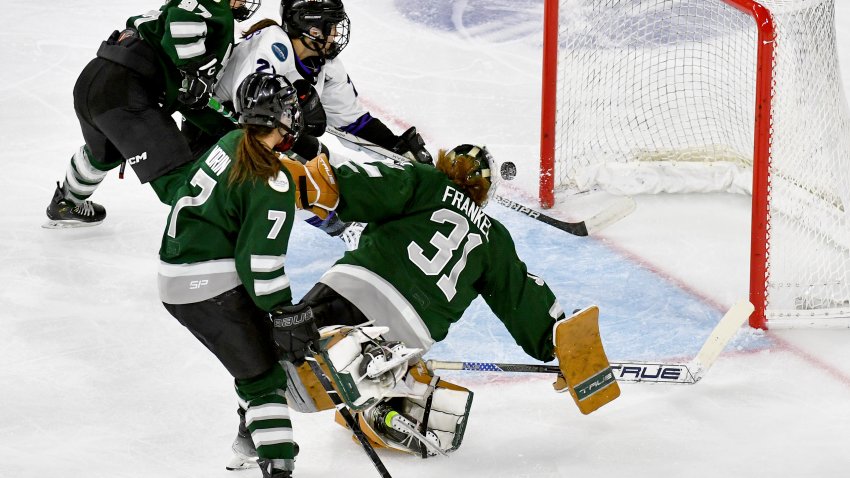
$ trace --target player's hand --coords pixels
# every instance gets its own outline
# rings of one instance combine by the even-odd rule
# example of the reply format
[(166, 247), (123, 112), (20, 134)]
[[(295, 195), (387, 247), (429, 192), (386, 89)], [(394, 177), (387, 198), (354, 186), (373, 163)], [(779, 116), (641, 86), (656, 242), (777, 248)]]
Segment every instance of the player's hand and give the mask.
[(425, 147), (424, 141), (419, 133), (417, 132), (415, 127), (411, 127), (401, 135), (400, 134), (398, 143), (393, 147), (393, 151), (408, 158), (410, 160), (426, 164), (433, 165), (433, 159), (431, 155)]
[(282, 350), (284, 359), (293, 363), (301, 363), (313, 343), (319, 340), (320, 336), (312, 309), (305, 303), (292, 306), (278, 306), (268, 314), (273, 326), (273, 339)]
[(313, 86), (307, 80), (301, 80), (296, 80), (293, 84), (297, 91), (299, 104), (302, 110), (302, 116), (304, 119), (304, 130), (302, 134), (310, 135), (318, 137), (325, 133), (327, 122), (327, 116), (318, 94)]
[(208, 56), (192, 65), (180, 70), (182, 78), (181, 86), (178, 91), (177, 100), (187, 108), (195, 110), (205, 108), (212, 93), (212, 92), (218, 68), (218, 63), (213, 54)]

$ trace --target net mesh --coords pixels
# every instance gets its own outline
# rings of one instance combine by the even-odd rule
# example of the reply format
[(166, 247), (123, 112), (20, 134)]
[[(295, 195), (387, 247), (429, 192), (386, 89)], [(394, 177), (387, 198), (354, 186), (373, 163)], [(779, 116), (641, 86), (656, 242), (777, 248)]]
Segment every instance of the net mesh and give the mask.
[[(556, 188), (569, 193), (600, 189), (622, 194), (725, 191), (751, 194), (754, 135), (758, 32), (753, 17), (723, 0), (560, 0), (557, 126), (555, 158)], [(835, 317), (850, 317), (850, 230), (846, 213), (850, 183), (850, 122), (840, 77), (836, 48), (833, 0), (765, 0), (760, 2), (771, 11), (776, 31), (770, 149), (767, 313), (769, 320)]]

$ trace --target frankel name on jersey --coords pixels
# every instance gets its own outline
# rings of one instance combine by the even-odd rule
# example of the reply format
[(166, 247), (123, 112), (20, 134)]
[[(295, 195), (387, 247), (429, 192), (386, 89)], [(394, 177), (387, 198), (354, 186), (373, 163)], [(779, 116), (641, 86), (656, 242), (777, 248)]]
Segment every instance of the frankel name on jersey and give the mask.
[(472, 199), (463, 192), (451, 186), (446, 186), (442, 199), (443, 203), (448, 203), (462, 212), (472, 221), (489, 240), (489, 231), (491, 224), (490, 219), (483, 211)]

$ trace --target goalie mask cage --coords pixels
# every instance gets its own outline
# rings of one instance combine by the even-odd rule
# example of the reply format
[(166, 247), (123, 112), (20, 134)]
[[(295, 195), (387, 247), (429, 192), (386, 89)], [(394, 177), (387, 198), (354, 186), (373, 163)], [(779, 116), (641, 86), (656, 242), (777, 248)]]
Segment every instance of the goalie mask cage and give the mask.
[(610, 0), (545, 0), (540, 200), (544, 208), (554, 205), (556, 189), (566, 194), (596, 189), (622, 194), (725, 191), (752, 193), (750, 299), (756, 309), (750, 320), (750, 326), (848, 326), (850, 313), (850, 228), (845, 207), (850, 206), (850, 126), (837, 57), (833, 0)]

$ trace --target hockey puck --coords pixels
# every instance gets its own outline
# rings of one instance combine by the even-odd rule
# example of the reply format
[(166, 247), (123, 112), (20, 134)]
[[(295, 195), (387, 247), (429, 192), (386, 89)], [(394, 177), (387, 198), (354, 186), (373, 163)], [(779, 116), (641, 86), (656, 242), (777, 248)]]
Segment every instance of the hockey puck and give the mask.
[(502, 164), (500, 168), (500, 172), (501, 176), (504, 180), (511, 180), (515, 178), (517, 172), (516, 168), (515, 163), (509, 161)]

